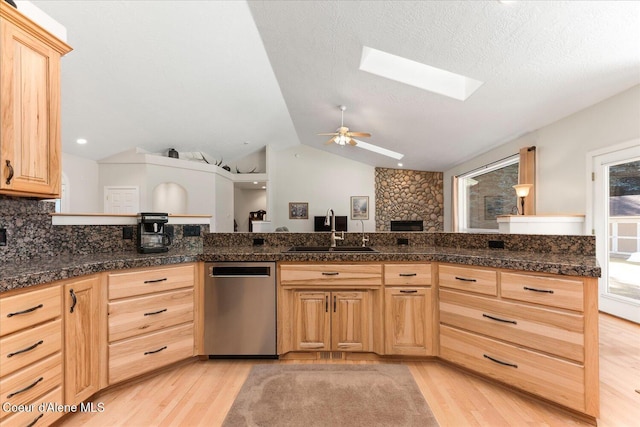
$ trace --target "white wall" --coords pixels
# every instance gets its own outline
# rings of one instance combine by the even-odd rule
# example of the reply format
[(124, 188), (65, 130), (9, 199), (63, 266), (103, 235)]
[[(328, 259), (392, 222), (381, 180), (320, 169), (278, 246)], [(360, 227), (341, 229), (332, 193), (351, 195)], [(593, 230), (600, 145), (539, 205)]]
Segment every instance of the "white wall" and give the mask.
[[(266, 190), (259, 189), (255, 190), (251, 189), (243, 189), (236, 186), (234, 192), (234, 216), (237, 223), (239, 232), (245, 232), (249, 231), (249, 212), (261, 210), (267, 211), (267, 203)], [(269, 212), (267, 212), (266, 220), (269, 220)]]
[(588, 152), (640, 137), (640, 84), (603, 101), (507, 143), (444, 172), (445, 230), (450, 231), (452, 227), (451, 214), (451, 182), (452, 176), (461, 174), (510, 155), (517, 154), (521, 147), (535, 145), (537, 149), (537, 214), (585, 214), (587, 210), (587, 183), (586, 156)]
[[(313, 232), (313, 216), (324, 216), (329, 208), (333, 208), (335, 215), (348, 216), (348, 231), (361, 231), (360, 221), (350, 221), (350, 196), (369, 196), (369, 220), (365, 221), (365, 230), (370, 232), (375, 231), (375, 178), (374, 167), (344, 158), (303, 145), (292, 148), (272, 153), (270, 157), (271, 166), (269, 187), (274, 213), (267, 212), (267, 216), (271, 219), (273, 229), (285, 225), (291, 232)], [(288, 202), (309, 202), (309, 220), (289, 220)]]
[(89, 213), (102, 212), (102, 196), (101, 189), (99, 192), (98, 181), (99, 169), (96, 161), (82, 158), (66, 153), (62, 153), (62, 166), (63, 172), (67, 179), (65, 194), (66, 201), (64, 205), (69, 207), (64, 213), (72, 212), (77, 213)]
[(233, 222), (234, 218), (234, 183), (229, 179), (220, 175), (216, 175), (215, 183), (214, 187), (216, 191), (209, 196), (215, 204), (215, 209), (213, 215), (212, 224), (210, 230), (212, 232), (234, 232), (234, 226)]

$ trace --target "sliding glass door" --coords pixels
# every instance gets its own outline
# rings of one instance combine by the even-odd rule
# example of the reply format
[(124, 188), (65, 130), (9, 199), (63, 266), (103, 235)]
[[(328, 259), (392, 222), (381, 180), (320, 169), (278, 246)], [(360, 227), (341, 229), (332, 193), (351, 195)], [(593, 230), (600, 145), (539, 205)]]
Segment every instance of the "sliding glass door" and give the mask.
[(632, 145), (624, 148), (593, 156), (594, 186), (594, 229), (596, 236), (598, 259), (602, 268), (602, 276), (599, 282), (599, 300), (600, 310), (635, 322), (640, 324), (640, 145)]

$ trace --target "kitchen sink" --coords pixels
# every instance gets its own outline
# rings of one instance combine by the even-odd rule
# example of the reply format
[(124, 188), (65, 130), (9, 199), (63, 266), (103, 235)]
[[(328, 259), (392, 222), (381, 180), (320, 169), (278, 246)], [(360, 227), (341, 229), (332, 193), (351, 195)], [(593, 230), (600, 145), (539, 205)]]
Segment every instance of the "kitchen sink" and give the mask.
[(325, 246), (294, 246), (284, 251), (285, 252), (377, 252), (376, 250), (370, 247), (354, 246), (339, 246), (335, 247)]

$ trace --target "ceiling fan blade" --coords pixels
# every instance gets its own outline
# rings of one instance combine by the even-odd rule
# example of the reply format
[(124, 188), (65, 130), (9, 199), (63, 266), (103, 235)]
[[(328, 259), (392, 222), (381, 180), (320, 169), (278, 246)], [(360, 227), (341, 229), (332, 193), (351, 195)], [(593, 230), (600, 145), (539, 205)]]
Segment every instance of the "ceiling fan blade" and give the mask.
[(348, 142), (350, 145), (355, 146), (356, 146), (358, 142), (355, 139), (351, 138), (350, 138)]
[(371, 137), (371, 135), (370, 133), (362, 132), (350, 132), (349, 131), (348, 136), (354, 137), (352, 136), (359, 137)]
[(328, 136), (329, 135), (337, 136), (339, 134), (337, 133), (333, 132), (335, 133), (320, 133), (316, 135), (319, 135), (324, 136), (324, 135)]
[(326, 142), (325, 141), (325, 145), (327, 145), (335, 142), (335, 137), (334, 137), (330, 139)]

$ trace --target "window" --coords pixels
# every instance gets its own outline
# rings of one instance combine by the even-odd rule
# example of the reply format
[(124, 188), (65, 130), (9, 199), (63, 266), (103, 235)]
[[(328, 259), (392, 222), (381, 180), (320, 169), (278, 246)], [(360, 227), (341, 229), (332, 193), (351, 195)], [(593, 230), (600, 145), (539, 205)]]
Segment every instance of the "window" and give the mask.
[(458, 181), (458, 218), (459, 230), (471, 232), (482, 231), (492, 231), (498, 229), (497, 216), (502, 215), (518, 214), (517, 196), (512, 186), (518, 184), (519, 155), (515, 155), (510, 157), (459, 176)]

